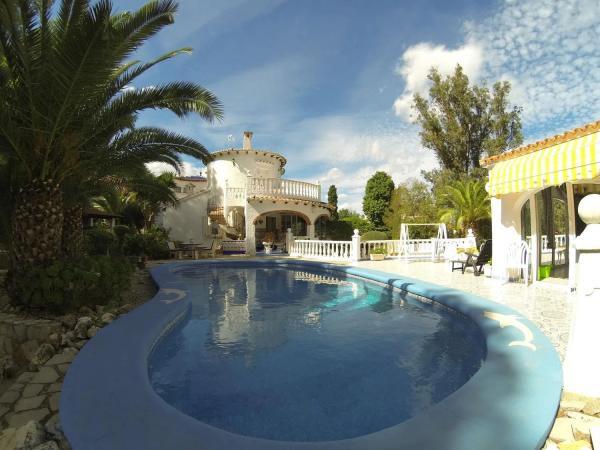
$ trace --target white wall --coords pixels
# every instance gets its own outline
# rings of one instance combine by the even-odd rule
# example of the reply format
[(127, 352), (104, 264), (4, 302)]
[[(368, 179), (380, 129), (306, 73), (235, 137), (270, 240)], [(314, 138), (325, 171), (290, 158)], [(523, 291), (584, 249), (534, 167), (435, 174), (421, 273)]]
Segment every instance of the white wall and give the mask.
[(188, 242), (192, 239), (196, 242), (202, 241), (206, 237), (208, 226), (207, 209), (208, 191), (200, 194), (181, 200), (176, 207), (169, 207), (162, 216), (163, 227), (170, 230), (170, 239)]
[[(506, 249), (508, 243), (521, 239), (521, 209), (524, 204), (529, 198), (530, 193), (516, 193), (506, 195), (499, 199), (495, 198), (491, 198), (492, 224), (492, 260), (493, 264), (492, 271), (493, 277), (502, 279), (505, 275)], [(534, 209), (531, 214), (535, 214)]]

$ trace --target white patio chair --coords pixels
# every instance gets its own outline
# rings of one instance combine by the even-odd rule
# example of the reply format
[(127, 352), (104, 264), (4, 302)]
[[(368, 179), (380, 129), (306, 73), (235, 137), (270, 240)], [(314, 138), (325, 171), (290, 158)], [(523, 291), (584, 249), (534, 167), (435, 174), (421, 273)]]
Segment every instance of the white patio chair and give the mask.
[(511, 276), (515, 271), (518, 275), (518, 278), (523, 278), (526, 285), (529, 285), (530, 261), (530, 249), (526, 242), (521, 240), (512, 243), (507, 247), (506, 260), (506, 268), (508, 280), (515, 277)]

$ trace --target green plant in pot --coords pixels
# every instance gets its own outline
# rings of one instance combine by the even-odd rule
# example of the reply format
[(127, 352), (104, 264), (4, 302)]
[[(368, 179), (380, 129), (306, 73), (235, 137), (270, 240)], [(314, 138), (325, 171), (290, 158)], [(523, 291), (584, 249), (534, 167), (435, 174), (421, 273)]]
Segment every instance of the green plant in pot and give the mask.
[(379, 261), (384, 260), (384, 259), (387, 254), (387, 250), (383, 247), (377, 247), (369, 250), (369, 256), (372, 261)]

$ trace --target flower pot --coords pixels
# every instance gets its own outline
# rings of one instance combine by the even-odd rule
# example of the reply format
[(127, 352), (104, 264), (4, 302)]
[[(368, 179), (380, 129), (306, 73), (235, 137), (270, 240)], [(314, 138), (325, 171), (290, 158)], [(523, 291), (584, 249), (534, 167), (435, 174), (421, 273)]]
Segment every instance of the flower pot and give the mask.
[(551, 276), (552, 269), (552, 265), (540, 265), (538, 269), (538, 280), (542, 280)]
[(385, 255), (383, 254), (370, 254), (369, 256), (371, 261), (381, 261), (385, 259)]
[(263, 243), (265, 254), (271, 254), (272, 250), (272, 243), (267, 243), (263, 242)]

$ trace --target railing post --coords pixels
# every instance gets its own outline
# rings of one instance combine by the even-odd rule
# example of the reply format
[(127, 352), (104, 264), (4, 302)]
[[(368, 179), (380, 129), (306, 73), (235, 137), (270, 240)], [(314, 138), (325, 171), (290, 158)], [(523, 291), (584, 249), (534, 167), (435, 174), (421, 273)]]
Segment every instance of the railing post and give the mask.
[(354, 234), (352, 237), (352, 245), (350, 258), (352, 262), (358, 262), (360, 259), (360, 255), (361, 237), (358, 229), (354, 229)]
[(288, 255), (291, 255), (292, 251), (292, 247), (294, 242), (294, 237), (291, 228), (288, 228), (286, 234), (286, 248)]

